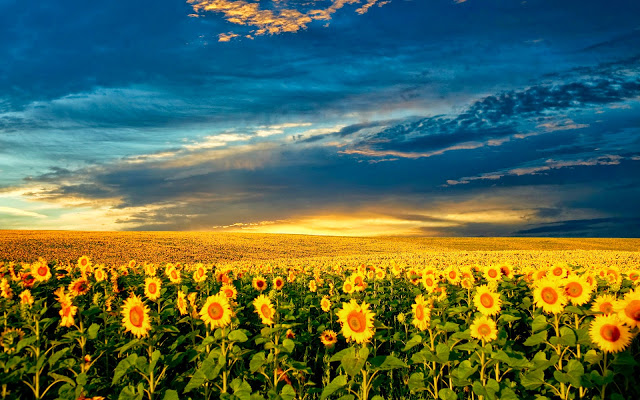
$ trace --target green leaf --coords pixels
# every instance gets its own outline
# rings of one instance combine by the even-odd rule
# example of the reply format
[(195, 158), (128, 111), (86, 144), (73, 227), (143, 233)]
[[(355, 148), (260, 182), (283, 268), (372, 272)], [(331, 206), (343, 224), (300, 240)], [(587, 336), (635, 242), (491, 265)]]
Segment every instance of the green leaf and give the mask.
[(184, 389), (183, 393), (187, 393), (192, 390), (201, 386), (210, 378), (211, 379), (215, 378), (215, 376), (210, 376), (215, 368), (217, 363), (216, 360), (217, 353), (211, 352), (203, 362), (201, 366), (196, 370)]
[(37, 341), (37, 337), (36, 336), (32, 336), (27, 338), (26, 338), (19, 341), (16, 348), (16, 353), (18, 353), (24, 348), (36, 342)]
[(342, 358), (341, 364), (347, 374), (354, 376), (360, 372), (363, 368), (367, 360), (369, 353), (368, 347), (362, 347), (356, 356), (354, 348), (353, 355), (349, 355)]
[(597, 351), (592, 349), (587, 352), (584, 356), (584, 360), (588, 363), (592, 365), (597, 364), (601, 361), (603, 357), (602, 353), (597, 352)]
[(254, 373), (263, 366), (266, 360), (265, 354), (264, 352), (255, 353), (251, 360), (250, 365), (250, 373)]
[(69, 351), (69, 348), (65, 348), (55, 353), (49, 358), (48, 363), (50, 368), (54, 366), (65, 353)]
[(616, 353), (613, 360), (612, 364), (615, 365), (622, 366), (626, 366), (633, 367), (638, 366), (638, 362), (637, 362), (635, 357), (628, 352), (626, 351), (624, 352)]
[(283, 388), (280, 394), (281, 398), (284, 400), (294, 400), (296, 396), (296, 392), (295, 391), (291, 385), (287, 384)]
[(409, 390), (413, 393), (418, 391), (425, 390), (426, 388), (424, 383), (425, 379), (424, 378), (424, 374), (421, 372), (417, 373), (413, 373), (410, 377), (408, 383)]
[(56, 380), (62, 381), (68, 383), (72, 386), (74, 387), (76, 386), (76, 382), (71, 378), (66, 376), (54, 373), (47, 374)]
[(455, 333), (450, 336), (450, 339), (455, 340), (471, 340), (470, 331), (469, 329), (468, 329), (464, 331), (460, 331)]
[(522, 318), (509, 314), (502, 314), (499, 319), (499, 320), (507, 323), (516, 321), (521, 319)]
[(137, 391), (135, 387), (134, 387), (130, 385), (123, 388), (119, 395), (118, 400), (141, 400), (143, 396), (144, 392), (142, 391)]
[(127, 373), (130, 368), (136, 364), (138, 357), (138, 355), (134, 353), (119, 362), (114, 371), (114, 375), (112, 381), (112, 386), (119, 382), (120, 378)]
[(449, 346), (443, 343), (439, 343), (436, 347), (436, 358), (437, 356), (439, 362), (444, 363), (448, 362), (449, 361), (450, 351)]
[(499, 395), (500, 400), (519, 400), (520, 398), (513, 390), (507, 387), (504, 387), (500, 392), (500, 397)]
[(97, 338), (98, 332), (100, 328), (100, 325), (93, 323), (89, 328), (87, 332), (88, 334), (88, 338), (92, 340), (94, 340)]
[(243, 331), (239, 330), (234, 330), (229, 333), (228, 339), (231, 341), (242, 343), (248, 341), (248, 337), (247, 336)]
[(544, 342), (547, 338), (547, 331), (541, 331), (529, 337), (524, 343), (525, 346), (534, 346)]
[(438, 397), (443, 400), (457, 400), (457, 396), (455, 392), (452, 390), (448, 388), (442, 388), (444, 389), (440, 389), (438, 393)]
[(532, 328), (533, 332), (538, 332), (547, 329), (548, 323), (545, 316), (544, 315), (540, 315), (536, 317), (535, 317), (532, 323)]
[(441, 328), (446, 332), (454, 332), (459, 331), (459, 324), (458, 324), (451, 322), (446, 322), (444, 326)]
[(411, 359), (413, 364), (420, 364), (426, 362), (432, 362), (437, 360), (436, 356), (429, 350), (425, 348), (419, 352), (412, 355)]
[(472, 366), (470, 360), (463, 360), (456, 368), (451, 371), (451, 375), (455, 386), (467, 386), (471, 384), (468, 379), (472, 375), (478, 370), (478, 366)]
[(406, 351), (421, 343), (423, 339), (422, 336), (415, 334), (417, 335), (412, 336), (412, 337), (406, 344), (402, 351)]
[(372, 365), (372, 370), (390, 370), (400, 368), (408, 368), (408, 365), (401, 360), (396, 357), (390, 355), (388, 356), (378, 356), (371, 359), (370, 361)]
[(355, 350), (352, 346), (342, 350), (335, 354), (330, 358), (329, 362), (341, 361), (344, 356), (351, 354), (351, 355), (355, 354)]
[(139, 343), (139, 339), (135, 339), (130, 341), (129, 342), (118, 349), (116, 350), (119, 350), (119, 356), (123, 356), (121, 355), (126, 351)]
[(171, 389), (166, 391), (164, 396), (163, 399), (164, 400), (179, 400), (179, 396), (177, 391)]
[(575, 387), (581, 387), (581, 379), (584, 374), (584, 367), (579, 361), (575, 359), (570, 359), (565, 368), (567, 374), (568, 382)]
[(577, 343), (577, 338), (575, 333), (571, 328), (564, 326), (560, 328), (560, 333), (561, 337), (560, 344), (567, 346), (573, 346)]
[(527, 373), (521, 375), (520, 383), (528, 390), (532, 390), (537, 388), (544, 384), (544, 372), (541, 368), (537, 370), (534, 370)]
[(156, 349), (152, 354), (151, 359), (149, 365), (149, 370), (150, 372), (154, 370), (157, 363), (161, 356), (161, 355), (160, 351)]
[(347, 385), (348, 377), (345, 375), (339, 375), (332, 380), (323, 390), (320, 399), (323, 400), (335, 392), (343, 387)]
[(286, 351), (289, 353), (293, 352), (294, 346), (295, 348), (295, 343), (290, 339), (284, 339), (283, 343), (282, 344)]
[(565, 312), (566, 312), (579, 315), (583, 315), (585, 314), (583, 310), (576, 306), (570, 305), (565, 307)]

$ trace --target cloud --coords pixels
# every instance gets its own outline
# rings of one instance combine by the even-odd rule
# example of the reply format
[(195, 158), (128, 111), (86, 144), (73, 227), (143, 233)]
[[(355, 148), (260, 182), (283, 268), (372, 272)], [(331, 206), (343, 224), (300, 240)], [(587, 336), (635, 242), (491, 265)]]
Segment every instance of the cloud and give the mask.
[(515, 234), (527, 236), (560, 236), (564, 237), (568, 236), (591, 237), (595, 236), (604, 237), (640, 237), (637, 227), (640, 223), (640, 216), (633, 218), (600, 218), (558, 221), (546, 224), (533, 228), (518, 230)]
[[(303, 11), (295, 8), (285, 8), (290, 4), (277, 1), (272, 1), (269, 5), (271, 9), (263, 9), (264, 3), (239, 0), (187, 0), (196, 13), (207, 12), (213, 12), (222, 14), (224, 19), (231, 23), (255, 28), (246, 37), (258, 36), (267, 34), (272, 35), (284, 33), (294, 33), (307, 28), (307, 25), (313, 21), (328, 21), (332, 19), (332, 15), (346, 5), (361, 3), (361, 0), (331, 0), (331, 5), (326, 8), (314, 8), (318, 1), (310, 1)], [(377, 3), (380, 7), (390, 1), (367, 0), (365, 4), (355, 11), (359, 14), (364, 14), (371, 7)], [(239, 34), (228, 33), (219, 35), (219, 41), (228, 41)], [(197, 16), (201, 14), (193, 14), (190, 16)]]
[(43, 218), (47, 218), (47, 216), (45, 215), (30, 211), (20, 209), (11, 207), (1, 206), (0, 207), (0, 214), (7, 214), (17, 216), (26, 217)]

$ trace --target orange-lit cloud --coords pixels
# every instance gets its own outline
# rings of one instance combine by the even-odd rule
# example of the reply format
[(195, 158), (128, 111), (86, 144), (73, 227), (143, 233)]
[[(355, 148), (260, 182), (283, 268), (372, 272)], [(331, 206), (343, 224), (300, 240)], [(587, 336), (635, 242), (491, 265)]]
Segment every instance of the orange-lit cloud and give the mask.
[[(188, 0), (196, 13), (189, 16), (199, 16), (201, 12), (210, 12), (221, 13), (226, 20), (234, 24), (253, 27), (250, 35), (244, 35), (250, 37), (268, 34), (272, 35), (287, 32), (297, 32), (302, 29), (306, 29), (307, 25), (315, 20), (327, 21), (331, 20), (333, 14), (346, 5), (353, 4), (361, 4), (363, 0), (331, 0), (331, 4), (325, 8), (314, 8), (316, 1), (309, 2), (310, 8), (303, 10), (292, 8), (286, 8), (278, 1), (273, 1), (271, 5), (272, 9), (264, 8), (259, 1), (229, 0)], [(380, 7), (390, 1), (367, 0), (364, 4), (355, 11), (359, 14), (367, 13), (368, 9), (376, 4)], [(219, 34), (219, 41), (224, 42), (240, 35), (233, 33)]]

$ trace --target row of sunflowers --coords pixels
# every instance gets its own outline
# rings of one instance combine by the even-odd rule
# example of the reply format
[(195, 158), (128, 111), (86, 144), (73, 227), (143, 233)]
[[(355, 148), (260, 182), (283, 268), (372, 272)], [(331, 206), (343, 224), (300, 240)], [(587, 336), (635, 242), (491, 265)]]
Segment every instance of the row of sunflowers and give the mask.
[(119, 266), (94, 263), (85, 255), (75, 262), (0, 262), (1, 329), (0, 378), (1, 398), (70, 399), (353, 399), (621, 399), (640, 398), (640, 346), (636, 338), (640, 325), (640, 272), (637, 267), (575, 266), (562, 261), (542, 267), (515, 268), (509, 263), (437, 267), (428, 259), (380, 264), (328, 264), (322, 267), (263, 265), (158, 264), (130, 262)]

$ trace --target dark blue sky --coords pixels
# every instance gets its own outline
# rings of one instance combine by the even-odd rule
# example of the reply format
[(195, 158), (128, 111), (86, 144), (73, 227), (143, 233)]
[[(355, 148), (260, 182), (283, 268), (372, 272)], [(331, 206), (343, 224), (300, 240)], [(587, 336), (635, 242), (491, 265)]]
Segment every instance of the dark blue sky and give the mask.
[(546, 1), (306, 0), (252, 1), (217, 0), (113, 2), (100, 3), (67, 1), (28, 5), (18, 1), (0, 0), (0, 175), (0, 229), (157, 230), (232, 230), (354, 235), (607, 236), (640, 236), (640, 5), (637, 1)]

